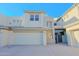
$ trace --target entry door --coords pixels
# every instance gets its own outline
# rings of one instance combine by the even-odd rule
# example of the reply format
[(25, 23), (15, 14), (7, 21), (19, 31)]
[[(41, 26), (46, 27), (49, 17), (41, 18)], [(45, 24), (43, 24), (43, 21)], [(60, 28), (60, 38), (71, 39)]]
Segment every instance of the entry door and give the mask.
[(60, 32), (58, 35), (58, 43), (62, 43), (62, 36)]
[(58, 43), (58, 33), (55, 33), (55, 43)]
[(60, 33), (56, 33), (55, 36), (55, 42), (58, 43), (62, 43), (62, 35)]

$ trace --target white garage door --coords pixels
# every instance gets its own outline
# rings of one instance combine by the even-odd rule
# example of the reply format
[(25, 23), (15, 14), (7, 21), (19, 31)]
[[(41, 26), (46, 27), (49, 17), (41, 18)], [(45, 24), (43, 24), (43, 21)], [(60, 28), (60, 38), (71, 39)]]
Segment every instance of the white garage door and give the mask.
[(15, 40), (15, 44), (20, 45), (37, 45), (42, 44), (42, 32), (28, 32), (24, 33), (15, 33), (15, 37), (16, 35)]

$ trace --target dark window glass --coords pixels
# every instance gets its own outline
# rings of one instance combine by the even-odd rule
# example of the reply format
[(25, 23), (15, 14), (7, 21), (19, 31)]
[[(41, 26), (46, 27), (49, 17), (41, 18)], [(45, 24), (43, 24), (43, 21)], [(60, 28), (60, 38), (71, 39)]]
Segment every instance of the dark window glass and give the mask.
[(58, 23), (54, 23), (54, 26), (58, 25), (56, 24)]
[(34, 15), (30, 15), (30, 21), (34, 21)]
[(35, 15), (35, 21), (39, 21), (39, 15)]

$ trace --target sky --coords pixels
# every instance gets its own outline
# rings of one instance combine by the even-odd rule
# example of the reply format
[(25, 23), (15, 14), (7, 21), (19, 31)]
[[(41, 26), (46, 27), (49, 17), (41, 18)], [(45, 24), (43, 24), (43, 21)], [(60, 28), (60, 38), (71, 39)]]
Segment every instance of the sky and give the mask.
[(24, 15), (24, 10), (41, 10), (45, 11), (47, 15), (55, 18), (62, 16), (72, 5), (72, 3), (3, 3), (1, 4), (0, 2), (0, 14), (3, 14), (7, 16), (20, 16)]

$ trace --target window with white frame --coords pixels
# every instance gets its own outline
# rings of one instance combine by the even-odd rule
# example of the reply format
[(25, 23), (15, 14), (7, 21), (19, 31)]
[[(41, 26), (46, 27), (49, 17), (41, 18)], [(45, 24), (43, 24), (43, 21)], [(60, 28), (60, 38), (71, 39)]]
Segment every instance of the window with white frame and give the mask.
[(39, 15), (30, 15), (30, 21), (39, 21)]
[(14, 18), (13, 20), (14, 24), (16, 21)]
[(34, 15), (30, 15), (30, 21), (34, 21)]
[(57, 26), (57, 23), (54, 23), (54, 26)]
[(39, 15), (35, 15), (35, 21), (39, 21)]

